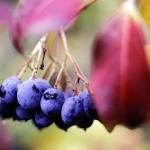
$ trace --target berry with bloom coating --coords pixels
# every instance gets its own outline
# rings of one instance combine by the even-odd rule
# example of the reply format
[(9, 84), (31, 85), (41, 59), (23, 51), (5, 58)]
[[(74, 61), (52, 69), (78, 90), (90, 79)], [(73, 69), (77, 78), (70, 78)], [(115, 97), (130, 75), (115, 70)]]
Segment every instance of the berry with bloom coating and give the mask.
[(37, 82), (37, 85), (38, 83), (41, 88), (42, 92), (43, 92), (49, 88), (53, 88), (52, 87), (48, 81), (44, 79), (40, 78), (38, 78), (34, 80)]
[(32, 118), (32, 116), (33, 116), (31, 112), (25, 109), (20, 106), (17, 106), (15, 110), (15, 113), (14, 120), (21, 120), (19, 121), (23, 120), (26, 121)]
[(41, 112), (39, 112), (35, 114), (33, 120), (35, 126), (39, 129), (41, 129), (49, 126), (54, 122), (52, 120), (43, 113)]
[(44, 93), (41, 100), (41, 108), (43, 112), (47, 115), (52, 118), (56, 117), (60, 112), (63, 104), (64, 102), (64, 96), (61, 90), (57, 88), (49, 88), (51, 89), (47, 89)]
[(79, 96), (75, 96), (71, 97), (65, 100), (65, 101), (62, 108), (61, 113), (62, 119), (64, 122), (65, 123), (69, 125), (74, 125), (78, 123), (82, 118), (84, 115), (84, 111), (83, 107), (82, 100)]
[(73, 91), (70, 89), (69, 89), (65, 91), (64, 95), (65, 99), (66, 99), (73, 96)]
[(0, 117), (3, 119), (7, 119), (13, 117), (14, 113), (14, 106), (6, 104), (4, 101), (0, 101)]
[(83, 102), (84, 110), (87, 116), (93, 119), (98, 119), (98, 117), (94, 103), (93, 103), (91, 95), (86, 91), (85, 92), (81, 92), (79, 95), (83, 100)]
[(25, 109), (32, 110), (37, 109), (39, 107), (41, 98), (42, 96), (42, 90), (37, 81), (33, 79), (30, 79), (23, 82), (23, 83), (19, 85), (18, 89), (17, 96), (18, 101), (22, 108), (23, 107)]
[(4, 81), (2, 85), (0, 85), (0, 101), (6, 102), (5, 103), (10, 105), (16, 103), (17, 99), (17, 94), (18, 86), (21, 82), (19, 78), (16, 76), (12, 76), (10, 77), (5, 80)]

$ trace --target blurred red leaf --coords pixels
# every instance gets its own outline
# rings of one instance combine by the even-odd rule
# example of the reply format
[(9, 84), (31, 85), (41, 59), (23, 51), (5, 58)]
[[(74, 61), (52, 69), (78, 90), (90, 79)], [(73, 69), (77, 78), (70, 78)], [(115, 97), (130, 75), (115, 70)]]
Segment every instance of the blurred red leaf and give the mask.
[(11, 3), (5, 2), (0, 2), (0, 25), (7, 26), (9, 26), (13, 15), (13, 5)]
[(55, 30), (59, 30), (60, 28), (64, 28), (69, 22), (77, 16), (84, 7), (83, 0), (31, 0), (29, 1), (25, 0), (21, 0), (17, 9), (15, 13), (15, 16), (12, 23), (12, 35), (14, 43), (17, 49), (21, 49), (22, 43), (26, 35), (34, 33), (34, 34), (45, 33), (49, 31)]
[(96, 105), (100, 117), (103, 123), (110, 132), (116, 124), (123, 124), (131, 128), (134, 128), (146, 121), (150, 107), (150, 75), (148, 67), (148, 63), (146, 57), (146, 52), (144, 46), (146, 44), (142, 26), (139, 20), (135, 9), (131, 3), (126, 2), (103, 28), (102, 32), (98, 33), (95, 39), (94, 44), (92, 72), (92, 86), (94, 94), (94, 101)]

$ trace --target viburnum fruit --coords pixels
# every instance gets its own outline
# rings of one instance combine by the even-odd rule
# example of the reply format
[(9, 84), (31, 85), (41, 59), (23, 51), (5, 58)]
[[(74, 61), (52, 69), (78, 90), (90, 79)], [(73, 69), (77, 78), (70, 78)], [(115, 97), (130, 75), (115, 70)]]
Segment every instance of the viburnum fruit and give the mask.
[(85, 110), (86, 115), (90, 118), (94, 119), (98, 119), (98, 117), (95, 105), (94, 105), (91, 94), (90, 94), (86, 91), (82, 92), (78, 95), (83, 99), (84, 112)]
[(69, 125), (75, 125), (82, 119), (84, 115), (84, 111), (83, 107), (82, 100), (79, 96), (74, 96), (72, 97), (71, 97), (65, 100), (65, 101), (62, 108), (61, 113), (62, 119), (64, 122), (65, 123)]
[(147, 60), (145, 46), (146, 45), (145, 38), (141, 21), (136, 9), (132, 1), (125, 1), (121, 7), (106, 25), (97, 34), (94, 41), (93, 53), (92, 76), (92, 86), (94, 98), (94, 102), (102, 122), (110, 132), (117, 124), (122, 124), (130, 128), (134, 128), (144, 123), (149, 120), (150, 100), (150, 73)]
[(0, 101), (0, 117), (3, 119), (7, 119), (13, 117), (15, 108), (13, 105), (9, 105), (4, 102), (5, 101)]
[(40, 86), (38, 81), (34, 79), (29, 79), (23, 82), (23, 83), (19, 85), (17, 95), (18, 102), (22, 108), (30, 110), (38, 109), (36, 108), (40, 107), (40, 102), (42, 95), (42, 91), (43, 91), (41, 86)]
[(63, 131), (67, 131), (67, 130), (70, 126), (63, 122), (65, 121), (62, 120), (61, 113), (56, 117), (55, 117), (54, 121), (56, 126), (60, 129), (65, 130)]
[(38, 129), (42, 129), (51, 125), (53, 122), (51, 119), (52, 118), (47, 117), (44, 113), (40, 112), (36, 113), (35, 114), (33, 120), (34, 124)]
[(40, 103), (42, 111), (48, 116), (53, 118), (57, 116), (60, 112), (65, 99), (64, 100), (64, 96), (61, 90), (57, 88), (49, 88), (51, 89), (47, 89), (44, 93), (41, 100), (41, 105)]
[(73, 90), (69, 89), (67, 89), (64, 94), (65, 99), (66, 99), (73, 96)]
[(89, 118), (85, 113), (82, 118), (77, 124), (78, 127), (84, 129), (86, 131), (87, 128), (91, 127), (91, 125), (92, 125), (94, 120), (91, 118)]
[(1, 84), (3, 85), (0, 85), (0, 101), (2, 101), (7, 104), (11, 105), (15, 103), (16, 103), (17, 99), (17, 94), (18, 86), (21, 82), (21, 80), (16, 76), (12, 76), (8, 78), (4, 80), (5, 81)]
[(38, 79), (35, 79), (35, 83), (36, 81), (37, 85), (38, 83), (42, 91), (43, 92), (48, 89), (51, 88), (52, 88), (52, 87), (48, 81), (44, 79), (40, 78), (36, 78)]
[(33, 112), (30, 111), (25, 109), (20, 106), (17, 106), (15, 109), (14, 120), (24, 121), (28, 121), (28, 120), (32, 119), (33, 115)]

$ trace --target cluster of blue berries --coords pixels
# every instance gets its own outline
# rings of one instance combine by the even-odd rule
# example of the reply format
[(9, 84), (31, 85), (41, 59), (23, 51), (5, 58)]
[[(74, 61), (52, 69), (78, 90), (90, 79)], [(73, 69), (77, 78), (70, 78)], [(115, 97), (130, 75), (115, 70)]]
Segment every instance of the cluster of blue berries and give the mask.
[(53, 88), (47, 80), (39, 78), (33, 79), (29, 79), (23, 82), (16, 76), (11, 76), (5, 80), (0, 86), (0, 115), (2, 119), (6, 119), (13, 118), (13, 120), (24, 121), (33, 120), (34, 125), (39, 129), (42, 129), (49, 126), (54, 122), (58, 128), (65, 130), (74, 125), (79, 126), (77, 127), (82, 128), (85, 130), (92, 125), (93, 121), (98, 119), (95, 107), (92, 101), (90, 94), (87, 92), (82, 92), (74, 97), (72, 89), (63, 93), (60, 88)]

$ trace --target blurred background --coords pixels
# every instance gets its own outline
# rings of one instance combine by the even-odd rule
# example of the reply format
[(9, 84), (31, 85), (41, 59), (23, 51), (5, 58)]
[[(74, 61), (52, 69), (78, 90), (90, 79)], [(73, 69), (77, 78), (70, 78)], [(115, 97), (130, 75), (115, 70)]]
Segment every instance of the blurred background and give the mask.
[[(150, 150), (150, 131), (149, 127), (145, 126), (135, 130), (130, 130), (121, 126), (117, 126), (112, 133), (108, 133), (104, 127), (99, 122), (95, 121), (91, 127), (85, 131), (76, 127), (72, 127), (66, 132), (59, 129), (53, 125), (41, 131), (37, 130), (34, 126), (31, 121), (27, 122), (16, 122), (10, 120), (6, 121), (1, 121), (0, 126), (0, 150), (9, 150), (7, 145), (11, 145), (11, 150)], [(117, 0), (113, 1), (107, 0), (99, 0), (91, 6), (81, 14), (77, 21), (67, 32), (68, 41), (71, 52), (77, 60), (86, 75), (90, 77), (91, 51), (92, 44), (93, 38), (96, 32), (100, 27), (108, 18), (109, 16), (113, 14), (114, 10), (118, 8), (122, 1), (123, 0)], [(13, 74), (23, 62), (22, 58), (14, 49), (12, 45), (8, 30), (4, 27), (0, 27), (0, 80), (1, 82), (7, 77)], [(27, 39), (25, 46), (28, 54), (35, 44), (39, 37), (34, 36)]]

